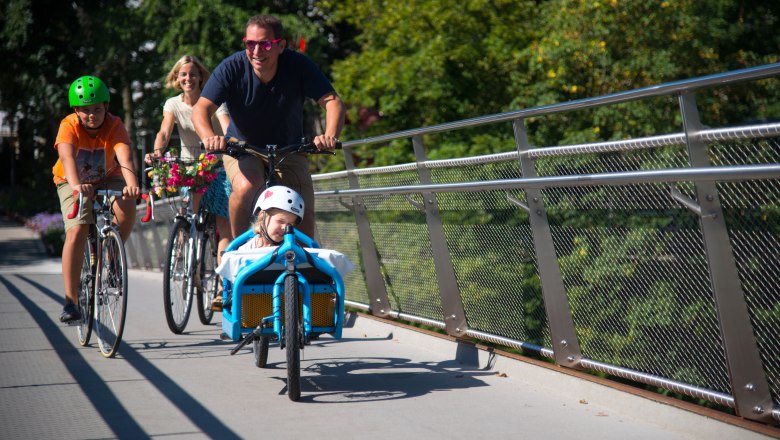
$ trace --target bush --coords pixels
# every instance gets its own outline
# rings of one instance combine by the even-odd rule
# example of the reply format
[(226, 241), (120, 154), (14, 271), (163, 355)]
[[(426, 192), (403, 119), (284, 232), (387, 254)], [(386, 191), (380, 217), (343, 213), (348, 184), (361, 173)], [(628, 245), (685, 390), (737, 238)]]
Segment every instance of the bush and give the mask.
[(35, 215), (28, 220), (24, 225), (38, 233), (43, 243), (47, 253), (51, 256), (58, 257), (62, 255), (62, 250), (64, 245), (65, 235), (64, 223), (61, 214), (57, 213), (53, 214), (43, 212)]

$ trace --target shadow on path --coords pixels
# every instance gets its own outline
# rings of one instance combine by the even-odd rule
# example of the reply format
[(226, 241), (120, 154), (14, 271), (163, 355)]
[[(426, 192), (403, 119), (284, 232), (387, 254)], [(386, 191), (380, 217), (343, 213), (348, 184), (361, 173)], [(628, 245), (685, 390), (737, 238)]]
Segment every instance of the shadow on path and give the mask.
[[(110, 414), (110, 418), (104, 418), (105, 422), (119, 438), (143, 438), (148, 436), (97, 374), (84, 360), (80, 354), (65, 338), (57, 328), (59, 324), (53, 322), (45, 312), (33, 303), (17, 288), (1, 275), (0, 280), (28, 311), (44, 331), (63, 362), (100, 414)], [(164, 373), (153, 365), (130, 346), (123, 344), (119, 349), (121, 356), (156, 388), (196, 426), (206, 435), (212, 438), (231, 439), (240, 439), (238, 435)], [(25, 276), (17, 276), (57, 302), (61, 303), (61, 297), (44, 286)]]

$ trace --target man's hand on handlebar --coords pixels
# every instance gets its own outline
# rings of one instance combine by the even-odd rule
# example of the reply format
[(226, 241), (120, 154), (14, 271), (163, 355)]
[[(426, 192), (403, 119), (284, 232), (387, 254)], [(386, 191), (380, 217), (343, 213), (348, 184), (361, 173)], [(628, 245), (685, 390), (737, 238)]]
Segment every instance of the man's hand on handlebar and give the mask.
[(226, 141), (224, 136), (213, 136), (202, 139), (202, 144), (204, 149), (211, 152), (225, 150), (226, 146)]
[(315, 137), (313, 141), (316, 146), (319, 150), (334, 151), (336, 148), (339, 141), (335, 136), (331, 136), (322, 134), (324, 135), (319, 135)]

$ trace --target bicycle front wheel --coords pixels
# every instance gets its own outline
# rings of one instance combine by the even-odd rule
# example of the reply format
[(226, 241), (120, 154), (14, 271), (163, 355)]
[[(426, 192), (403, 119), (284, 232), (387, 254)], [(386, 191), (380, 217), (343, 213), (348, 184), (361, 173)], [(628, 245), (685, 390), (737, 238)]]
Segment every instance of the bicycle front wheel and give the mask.
[(182, 333), (189, 319), (191, 307), (190, 270), (188, 266), (191, 250), (190, 224), (182, 218), (176, 220), (170, 232), (164, 273), (163, 288), (164, 312), (169, 329), (175, 334)]
[(200, 252), (201, 260), (198, 267), (200, 274), (200, 285), (198, 286), (197, 301), (198, 313), (200, 321), (204, 325), (210, 324), (213, 317), (212, 303), (218, 293), (219, 279), (215, 271), (217, 267), (217, 246), (216, 233), (213, 220), (211, 220), (206, 228), (200, 241)]
[(128, 288), (128, 278), (125, 251), (122, 240), (117, 231), (109, 229), (102, 241), (97, 270), (95, 305), (95, 329), (101, 352), (106, 357), (113, 357), (120, 345), (125, 323)]
[(95, 238), (96, 236), (94, 231), (90, 229), (90, 234), (84, 248), (83, 258), (80, 276), (78, 296), (78, 303), (81, 319), (78, 324), (77, 329), (78, 338), (80, 346), (85, 346), (89, 343), (92, 331), (94, 319), (93, 309), (94, 299), (94, 284), (96, 257)]
[(285, 308), (284, 334), (286, 350), (287, 370), (287, 378), (288, 396), (290, 400), (297, 401), (300, 397), (300, 354), (302, 331), (299, 313), (298, 296), (298, 284), (296, 275), (287, 275), (284, 282)]

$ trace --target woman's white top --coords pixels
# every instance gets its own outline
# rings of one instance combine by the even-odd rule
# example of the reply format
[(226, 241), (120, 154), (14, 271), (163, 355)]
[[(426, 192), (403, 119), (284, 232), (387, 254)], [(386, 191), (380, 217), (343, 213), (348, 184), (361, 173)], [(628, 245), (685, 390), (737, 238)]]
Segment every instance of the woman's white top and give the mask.
[[(199, 148), (200, 139), (196, 133), (192, 119), (192, 108), (183, 101), (183, 93), (168, 99), (164, 104), (163, 111), (174, 115), (176, 125), (178, 126), (178, 132), (181, 142), (181, 150), (180, 159), (190, 160), (198, 158), (202, 152)], [(212, 116), (211, 120), (214, 133), (221, 136), (224, 135), (217, 115), (228, 114), (227, 106), (223, 103)]]

